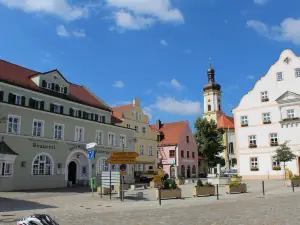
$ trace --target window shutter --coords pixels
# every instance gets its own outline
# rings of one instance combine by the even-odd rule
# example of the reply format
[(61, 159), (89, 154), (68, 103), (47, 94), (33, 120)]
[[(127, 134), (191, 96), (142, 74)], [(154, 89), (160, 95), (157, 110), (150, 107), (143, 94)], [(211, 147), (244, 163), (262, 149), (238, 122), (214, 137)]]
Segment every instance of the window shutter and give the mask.
[(99, 117), (98, 114), (95, 114), (95, 121), (99, 121)]
[(59, 92), (60, 90), (60, 88), (58, 84), (56, 84), (55, 87), (55, 91)]
[(8, 103), (14, 103), (14, 94), (10, 93), (9, 94), (8, 99)]
[(44, 110), (44, 101), (41, 101), (40, 104), (40, 110)]
[(42, 87), (45, 88), (46, 88), (47, 85), (45, 80), (42, 80)]
[(73, 108), (70, 108), (70, 113), (69, 111), (70, 116), (74, 116), (74, 112)]
[(105, 123), (105, 116), (102, 116), (102, 122)]
[(51, 103), (50, 106), (50, 112), (54, 112), (54, 104)]
[(35, 100), (31, 98), (29, 100), (29, 106), (30, 108), (34, 108), (34, 102)]
[(83, 111), (83, 119), (86, 119), (86, 112)]
[(67, 87), (64, 87), (64, 94), (67, 94)]
[(24, 106), (25, 106), (25, 100), (26, 100), (25, 96), (22, 96), (21, 99), (21, 105)]
[(82, 115), (82, 111), (80, 109), (78, 112), (78, 116), (80, 119)]
[(0, 91), (0, 101), (3, 101), (4, 92), (2, 91)]
[(91, 113), (91, 120), (94, 120), (94, 113)]
[(63, 114), (64, 112), (64, 107), (62, 106), (60, 106), (60, 114)]
[(53, 90), (53, 92), (55, 88), (55, 84), (53, 83), (51, 83), (51, 90)]

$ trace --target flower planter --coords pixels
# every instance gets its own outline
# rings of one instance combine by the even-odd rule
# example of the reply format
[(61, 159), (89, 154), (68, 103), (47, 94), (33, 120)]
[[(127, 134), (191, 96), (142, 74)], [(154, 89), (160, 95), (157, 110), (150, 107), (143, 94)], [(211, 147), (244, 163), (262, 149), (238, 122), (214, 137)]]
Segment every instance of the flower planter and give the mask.
[(292, 180), (288, 179), (290, 180), (286, 180), (286, 185), (289, 187), (291, 187), (292, 181), (293, 181), (294, 186), (298, 187), (299, 185), (300, 187), (300, 178)]
[(252, 168), (249, 170), (254, 171), (259, 171), (259, 168)]
[(211, 187), (207, 187), (203, 186), (205, 187), (193, 187), (193, 191), (192, 189), (193, 195), (195, 197), (200, 196), (215, 195), (215, 186)]
[[(161, 189), (161, 199), (166, 199), (177, 198), (181, 198), (182, 196), (182, 190), (179, 188), (175, 189)], [(159, 195), (158, 192), (160, 190), (156, 190), (156, 198), (157, 200)]]
[(232, 176), (231, 181), (238, 182), (242, 182), (242, 178), (233, 177)]
[(269, 100), (269, 98), (263, 98), (262, 97), (261, 102), (268, 102)]
[(181, 178), (176, 178), (175, 181), (177, 185), (181, 185), (185, 184), (185, 180)]
[(227, 194), (238, 193), (245, 193), (247, 190), (246, 184), (244, 183), (241, 184), (232, 186), (228, 185), (225, 186), (225, 191)]
[(278, 146), (278, 143), (271, 143), (270, 145), (271, 147)]
[(289, 121), (298, 120), (300, 118), (296, 117), (292, 117), (294, 118), (284, 118), (283, 121)]
[(276, 171), (282, 170), (281, 169), (281, 167), (279, 166), (273, 166), (272, 169)]
[(158, 186), (162, 186), (162, 181), (161, 180), (157, 180), (155, 181), (151, 181), (150, 184), (150, 188), (157, 188)]
[(257, 148), (257, 145), (255, 144), (251, 144), (250, 143), (249, 148)]
[(242, 124), (241, 127), (248, 127), (248, 124)]
[(271, 124), (271, 121), (264, 121), (263, 124)]

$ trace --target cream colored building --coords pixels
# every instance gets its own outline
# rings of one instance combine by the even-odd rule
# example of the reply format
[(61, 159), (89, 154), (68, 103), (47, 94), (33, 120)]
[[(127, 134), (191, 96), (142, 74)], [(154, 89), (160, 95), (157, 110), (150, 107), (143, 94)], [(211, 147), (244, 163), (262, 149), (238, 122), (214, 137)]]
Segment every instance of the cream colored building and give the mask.
[(144, 114), (140, 105), (140, 102), (138, 98), (135, 98), (132, 104), (125, 105), (113, 108), (114, 123), (127, 128), (131, 128), (135, 130), (135, 139), (129, 140), (128, 141), (135, 141), (135, 147), (136, 151), (139, 155), (136, 160), (138, 162), (135, 166), (135, 171), (145, 171), (155, 169), (157, 164), (157, 140), (156, 133), (150, 129), (148, 115)]

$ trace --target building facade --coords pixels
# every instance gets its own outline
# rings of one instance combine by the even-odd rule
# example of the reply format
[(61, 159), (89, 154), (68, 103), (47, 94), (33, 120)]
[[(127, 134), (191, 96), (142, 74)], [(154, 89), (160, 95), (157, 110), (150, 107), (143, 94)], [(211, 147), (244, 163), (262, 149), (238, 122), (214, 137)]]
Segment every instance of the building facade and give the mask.
[[(109, 165), (106, 160), (110, 157), (111, 152), (122, 151), (121, 143), (125, 142), (125, 151), (135, 151), (134, 143), (129, 141), (134, 135), (134, 130), (117, 126), (111, 124), (111, 108), (87, 89), (87, 88), (70, 83), (56, 70), (44, 73), (34, 71), (0, 60), (0, 135), (2, 139), (0, 146), (0, 191), (22, 190), (29, 189), (65, 187), (69, 184), (76, 185), (87, 184), (89, 179), (95, 175), (99, 181), (99, 175), (101, 171), (118, 170), (117, 165)], [(88, 160), (86, 143), (97, 142), (95, 159)], [(132, 180), (132, 168), (129, 167), (127, 175), (125, 179)]]
[(298, 156), (296, 159), (287, 163), (287, 168), (294, 174), (299, 175), (300, 127), (300, 89), (300, 59), (291, 50), (286, 50), (281, 53), (278, 61), (270, 67), (267, 73), (256, 82), (253, 89), (243, 96), (239, 104), (234, 110), (236, 138), (236, 146), (238, 154), (238, 169), (241, 176), (250, 179), (278, 179), (284, 177), (283, 165), (276, 158), (276, 149), (279, 144), (289, 141), (289, 145), (294, 154)]
[(113, 116), (120, 121), (115, 123), (122, 127), (131, 128), (135, 130), (135, 146), (136, 152), (140, 155), (136, 159), (135, 171), (138, 172), (152, 170), (156, 169), (157, 161), (157, 145), (156, 134), (150, 128), (149, 123), (149, 119), (147, 115), (143, 113), (140, 103), (139, 99), (135, 98), (132, 104), (125, 105), (113, 108)]
[(206, 118), (207, 120), (211, 120), (215, 121), (217, 125), (217, 129), (224, 129), (223, 143), (225, 147), (224, 152), (219, 155), (224, 158), (226, 163), (224, 169), (231, 169), (236, 168), (237, 163), (236, 162), (236, 157), (234, 149), (235, 149), (235, 141), (234, 118), (225, 115), (222, 109), (222, 97), (221, 86), (215, 80), (215, 71), (211, 64), (207, 72), (208, 82), (203, 88), (204, 105), (204, 109), (203, 118)]
[(158, 144), (158, 152), (160, 163), (159, 161), (160, 166), (170, 177), (175, 178), (179, 176), (187, 178), (198, 177), (198, 152), (196, 144), (191, 130), (187, 121), (168, 123), (162, 124), (160, 120), (158, 120), (155, 125), (151, 125), (151, 129), (156, 132), (157, 136)]

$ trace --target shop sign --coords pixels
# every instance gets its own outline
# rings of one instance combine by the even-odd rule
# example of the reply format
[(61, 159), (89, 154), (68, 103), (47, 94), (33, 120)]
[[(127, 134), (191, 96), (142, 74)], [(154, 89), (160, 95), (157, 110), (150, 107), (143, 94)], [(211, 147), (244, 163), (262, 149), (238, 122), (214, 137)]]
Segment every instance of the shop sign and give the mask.
[(175, 159), (170, 159), (166, 160), (162, 160), (162, 164), (167, 165), (165, 164), (170, 165), (175, 165)]
[(56, 146), (54, 145), (38, 144), (34, 142), (33, 143), (33, 147), (35, 148), (50, 149), (56, 149)]

